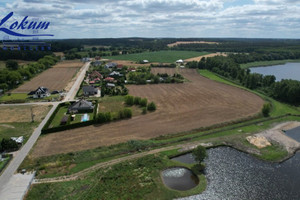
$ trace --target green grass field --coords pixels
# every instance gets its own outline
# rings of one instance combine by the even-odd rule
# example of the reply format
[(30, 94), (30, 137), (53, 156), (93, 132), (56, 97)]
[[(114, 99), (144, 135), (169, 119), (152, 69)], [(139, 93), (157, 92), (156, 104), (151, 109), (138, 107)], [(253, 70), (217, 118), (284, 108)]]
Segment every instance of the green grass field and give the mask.
[(0, 101), (5, 101), (20, 100), (24, 100), (28, 99), (29, 96), (25, 93), (13, 93), (9, 95), (6, 95), (8, 94), (2, 96), (0, 99)]
[(199, 70), (199, 73), (203, 76), (215, 81), (216, 81), (243, 89), (256, 94), (266, 100), (272, 103), (272, 110), (270, 114), (273, 117), (283, 115), (288, 113), (295, 114), (300, 114), (299, 110), (297, 107), (286, 104), (279, 102), (256, 91), (251, 90), (242, 86), (236, 84), (228, 80), (224, 79), (213, 73), (207, 70)]
[(289, 60), (280, 60), (266, 61), (262, 61), (252, 62), (244, 64), (242, 64), (239, 66), (243, 69), (254, 67), (269, 66), (275, 65), (279, 65), (284, 64), (290, 62), (300, 62), (299, 58), (298, 60), (287, 59)]
[(38, 126), (39, 122), (33, 122), (35, 123), (27, 122), (20, 122), (16, 123), (0, 123), (0, 141), (4, 138), (6, 138), (24, 136), (25, 141), (24, 144), (31, 135), (35, 127), (36, 128)]
[(204, 176), (200, 174), (198, 175), (200, 182), (198, 186), (190, 190), (181, 192), (169, 189), (164, 185), (160, 177), (160, 172), (170, 166), (182, 166), (183, 164), (171, 161), (167, 156), (159, 155), (150, 155), (139, 159), (117, 164), (104, 170), (102, 169), (92, 172), (83, 179), (74, 181), (46, 184), (38, 184), (34, 185), (25, 199), (30, 200), (40, 199), (42, 195), (44, 200), (71, 199), (87, 199), (91, 200), (96, 199), (111, 199), (109, 200), (119, 199), (172, 199), (184, 196), (189, 196), (194, 194), (198, 194), (204, 191), (206, 187), (206, 181)]
[(146, 52), (134, 54), (132, 54), (123, 55), (103, 57), (107, 59), (118, 60), (125, 60), (136, 61), (147, 60), (150, 62), (172, 63), (179, 59), (186, 59), (200, 56), (205, 55), (210, 53), (206, 52), (186, 51), (158, 51), (154, 52)]

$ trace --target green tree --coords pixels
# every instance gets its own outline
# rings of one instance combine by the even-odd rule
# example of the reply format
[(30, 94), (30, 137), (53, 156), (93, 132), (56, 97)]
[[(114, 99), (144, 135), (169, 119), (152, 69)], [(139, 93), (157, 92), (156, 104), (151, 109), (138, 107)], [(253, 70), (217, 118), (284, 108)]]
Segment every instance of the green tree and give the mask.
[(151, 111), (155, 111), (156, 110), (156, 106), (154, 102), (152, 102), (148, 104), (147, 109), (147, 110)]
[(270, 103), (265, 103), (267, 104), (264, 104), (262, 109), (262, 113), (264, 117), (268, 117), (271, 110), (271, 106)]
[(147, 100), (148, 99), (145, 98), (141, 99), (140, 104), (140, 106), (145, 107), (147, 107)]
[(206, 148), (200, 145), (201, 146), (199, 146), (192, 151), (192, 154), (197, 162), (198, 162), (200, 165), (207, 156), (206, 149)]
[(92, 47), (92, 51), (96, 51), (98, 49), (96, 47)]
[(134, 103), (134, 97), (130, 95), (127, 95), (125, 98), (125, 102), (128, 106), (132, 106)]
[(16, 61), (12, 60), (7, 60), (6, 63), (6, 67), (11, 70), (17, 70), (19, 67), (18, 63)]

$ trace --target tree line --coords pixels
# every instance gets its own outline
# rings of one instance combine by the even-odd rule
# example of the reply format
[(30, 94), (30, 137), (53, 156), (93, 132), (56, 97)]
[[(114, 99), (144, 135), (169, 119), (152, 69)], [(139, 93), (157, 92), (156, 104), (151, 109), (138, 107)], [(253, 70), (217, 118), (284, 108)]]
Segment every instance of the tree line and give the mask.
[(252, 90), (256, 89), (263, 92), (267, 95), (277, 100), (288, 103), (293, 104), (300, 104), (300, 82), (296, 80), (282, 80), (278, 82), (275, 82), (276, 80), (275, 76), (271, 75), (266, 75), (266, 76), (256, 73), (250, 73), (250, 69), (242, 69), (236, 61), (239, 56), (240, 55), (242, 60), (244, 57), (244, 55), (236, 54), (234, 57), (230, 56), (226, 57), (222, 56), (219, 56), (207, 58), (203, 58), (198, 62), (192, 62), (187, 65), (193, 68), (206, 69), (229, 79)]
[(37, 74), (49, 68), (53, 65), (58, 61), (58, 58), (54, 56), (46, 55), (46, 56), (40, 59), (36, 62), (28, 64), (23, 66), (19, 66), (17, 62), (12, 60), (10, 60), (6, 61), (6, 68), (1, 70), (0, 71), (0, 89), (4, 90), (5, 91), (15, 88), (20, 84), (22, 84), (25, 80), (29, 80)]

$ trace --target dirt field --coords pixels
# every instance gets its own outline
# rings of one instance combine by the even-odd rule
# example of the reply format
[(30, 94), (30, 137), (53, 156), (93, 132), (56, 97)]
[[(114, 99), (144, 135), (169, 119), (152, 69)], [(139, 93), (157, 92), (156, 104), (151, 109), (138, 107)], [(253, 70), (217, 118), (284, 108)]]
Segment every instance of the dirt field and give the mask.
[(186, 62), (196, 61), (199, 62), (203, 57), (207, 58), (208, 57), (212, 57), (220, 55), (224, 56), (228, 56), (227, 55), (226, 53), (217, 52), (219, 53), (214, 53), (202, 56), (191, 58), (184, 60)]
[(166, 45), (169, 47), (173, 47), (181, 44), (220, 44), (216, 42), (199, 41), (177, 41), (177, 42)]
[(37, 121), (42, 121), (42, 120), (48, 112), (50, 109), (49, 105), (31, 105), (29, 106), (1, 106), (0, 108), (1, 112), (0, 119), (0, 123), (20, 122), (31, 122), (31, 107), (34, 115), (35, 115), (34, 120)]
[(31, 91), (36, 90), (38, 87), (43, 86), (47, 88), (51, 91), (56, 90), (63, 90), (79, 69), (83, 66), (83, 63), (78, 61), (64, 61), (59, 63), (51, 68), (43, 72), (28, 82), (27, 82), (16, 89), (11, 93), (27, 93)]
[[(130, 94), (136, 96), (147, 97), (149, 101), (154, 101), (157, 105), (157, 110), (154, 112), (132, 118), (133, 119), (119, 121), (99, 126), (91, 126), (50, 134), (43, 137), (39, 140), (33, 151), (33, 157), (43, 156), (82, 150), (93, 148), (100, 146), (109, 145), (127, 141), (133, 139), (148, 139), (162, 135), (187, 131), (219, 123), (233, 120), (253, 115), (260, 111), (264, 101), (259, 97), (253, 94), (238, 88), (212, 81), (199, 75), (196, 70), (188, 69), (180, 69), (180, 73), (191, 81), (183, 84), (169, 84), (147, 85), (140, 86), (136, 85), (129, 86)], [(176, 69), (157, 69), (153, 72), (168, 73), (173, 74)]]

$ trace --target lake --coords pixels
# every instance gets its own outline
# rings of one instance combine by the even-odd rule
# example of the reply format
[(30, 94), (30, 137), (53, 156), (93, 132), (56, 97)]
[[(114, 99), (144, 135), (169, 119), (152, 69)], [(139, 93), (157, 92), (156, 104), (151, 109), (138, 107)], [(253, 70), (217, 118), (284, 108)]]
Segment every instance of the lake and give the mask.
[[(294, 156), (282, 163), (273, 163), (260, 160), (248, 154), (241, 152), (230, 147), (218, 147), (207, 150), (208, 157), (204, 161), (206, 166), (205, 175), (208, 182), (206, 190), (201, 194), (184, 198), (184, 200), (218, 200), (222, 199), (237, 200), (243, 199), (252, 200), (260, 199), (269, 200), (300, 200), (300, 152), (296, 153)], [(189, 163), (193, 163), (194, 160), (190, 153), (171, 159), (182, 162)], [(294, 129), (286, 131), (286, 134), (298, 139), (298, 135), (300, 134), (300, 128), (298, 127)]]
[(276, 81), (279, 81), (283, 79), (288, 79), (299, 80), (300, 82), (300, 63), (285, 63), (287, 64), (270, 66), (262, 67), (258, 67), (250, 68), (251, 72), (252, 73), (257, 73), (265, 75), (273, 75), (276, 77)]

